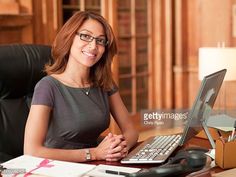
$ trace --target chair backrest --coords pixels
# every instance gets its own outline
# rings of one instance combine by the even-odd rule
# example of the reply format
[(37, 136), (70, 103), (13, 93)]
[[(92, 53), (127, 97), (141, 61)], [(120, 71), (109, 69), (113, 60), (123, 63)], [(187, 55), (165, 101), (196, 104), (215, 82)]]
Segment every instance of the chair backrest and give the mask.
[(24, 132), (25, 124), (28, 116), (31, 100), (35, 85), (42, 77), (46, 75), (46, 74), (43, 70), (45, 64), (51, 61), (51, 47), (43, 45), (23, 44), (11, 44), (9, 45), (0, 45), (0, 162), (5, 161), (23, 154), (23, 150)]

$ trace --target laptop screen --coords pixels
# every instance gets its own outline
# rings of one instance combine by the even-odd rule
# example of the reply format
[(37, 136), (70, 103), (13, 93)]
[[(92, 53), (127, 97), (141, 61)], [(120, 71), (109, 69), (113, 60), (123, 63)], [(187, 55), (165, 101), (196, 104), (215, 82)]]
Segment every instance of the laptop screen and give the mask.
[(186, 143), (186, 142), (197, 134), (202, 130), (203, 130), (203, 124), (208, 117), (209, 117), (212, 110), (217, 96), (223, 81), (226, 73), (226, 69), (224, 69), (204, 77), (201, 84), (198, 94), (190, 112), (188, 117), (182, 137), (180, 141), (180, 145), (182, 145)]

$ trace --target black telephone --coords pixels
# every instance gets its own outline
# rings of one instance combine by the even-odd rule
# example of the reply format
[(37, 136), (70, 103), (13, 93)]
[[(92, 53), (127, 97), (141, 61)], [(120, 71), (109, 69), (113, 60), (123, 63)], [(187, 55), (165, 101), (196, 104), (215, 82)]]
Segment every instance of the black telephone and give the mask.
[(128, 175), (128, 177), (161, 177), (174, 176), (178, 176), (191, 173), (202, 169), (206, 164), (206, 162), (207, 158), (205, 154), (208, 150), (207, 149), (199, 148), (191, 148), (183, 150), (182, 150), (177, 153), (175, 157), (171, 158), (170, 159), (167, 163), (158, 167), (150, 168), (150, 169)]

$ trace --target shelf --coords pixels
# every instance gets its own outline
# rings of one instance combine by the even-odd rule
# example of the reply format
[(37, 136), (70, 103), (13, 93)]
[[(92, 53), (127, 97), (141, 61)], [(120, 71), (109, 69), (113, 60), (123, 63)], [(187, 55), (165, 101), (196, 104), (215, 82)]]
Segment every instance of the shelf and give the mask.
[[(131, 11), (129, 7), (118, 7), (118, 12), (130, 12)], [(142, 7), (136, 7), (135, 10), (137, 12), (147, 12), (147, 9), (146, 9)]]
[(126, 7), (118, 7), (118, 12), (130, 12), (130, 8)]
[(149, 71), (143, 71), (145, 72), (141, 72), (134, 75), (130, 74), (120, 74), (119, 77), (121, 79), (133, 78), (134, 77), (148, 76), (151, 74), (147, 72)]
[(135, 35), (127, 34), (119, 34), (118, 38), (121, 39), (131, 39), (132, 37), (141, 38), (148, 38), (150, 35), (146, 33), (139, 33)]
[(147, 9), (142, 7), (136, 7), (135, 10), (137, 12), (147, 12)]
[(80, 10), (80, 5), (63, 5), (63, 9), (66, 10)]
[(77, 0), (70, 0), (68, 1), (63, 1), (62, 4), (62, 14), (61, 18), (62, 20), (62, 24), (64, 24), (75, 12), (83, 10), (87, 10), (92, 11), (98, 13), (100, 13), (101, 9), (101, 6), (99, 1), (89, 0), (84, 0), (84, 3), (81, 2), (83, 1)]
[[(80, 10), (80, 5), (63, 5), (63, 9), (66, 10)], [(98, 6), (86, 6), (86, 9), (93, 10), (100, 10), (100, 7)]]
[(0, 28), (1, 28), (22, 27), (30, 25), (32, 22), (32, 15), (30, 14), (19, 14), (17, 15), (0, 15)]
[[(132, 91), (127, 89), (125, 90), (120, 90), (120, 95), (125, 96), (133, 94), (132, 93)], [(136, 93), (138, 94), (136, 95), (142, 94), (147, 92), (147, 90), (146, 89), (138, 88)]]

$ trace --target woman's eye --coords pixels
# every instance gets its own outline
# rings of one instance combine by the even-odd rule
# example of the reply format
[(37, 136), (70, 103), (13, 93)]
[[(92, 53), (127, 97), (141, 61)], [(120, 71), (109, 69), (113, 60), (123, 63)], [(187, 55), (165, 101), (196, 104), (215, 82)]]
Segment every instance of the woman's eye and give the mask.
[(83, 37), (87, 39), (91, 39), (91, 36), (86, 34), (83, 34)]
[(101, 39), (103, 38), (99, 39), (101, 38), (97, 39), (97, 42), (101, 43), (105, 43), (105, 39)]

